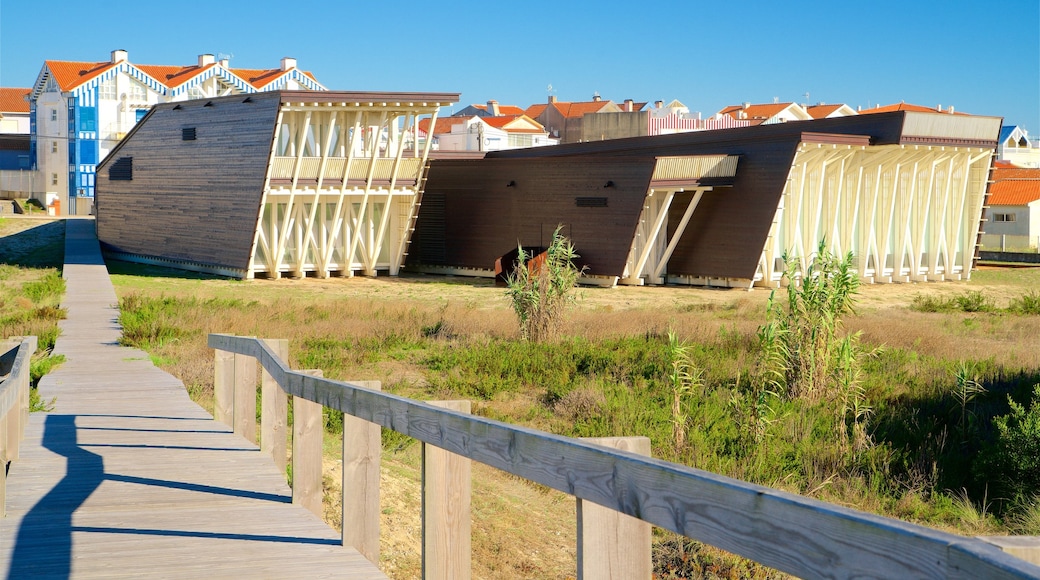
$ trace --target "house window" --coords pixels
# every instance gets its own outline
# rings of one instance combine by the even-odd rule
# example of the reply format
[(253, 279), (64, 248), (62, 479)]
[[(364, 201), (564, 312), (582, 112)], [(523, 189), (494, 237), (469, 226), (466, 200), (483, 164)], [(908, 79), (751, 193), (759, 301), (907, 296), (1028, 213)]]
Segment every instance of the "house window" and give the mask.
[(54, 154), (58, 153), (58, 145), (57, 141), (52, 141), (51, 144), (51, 153)]
[(135, 80), (131, 80), (130, 85), (130, 98), (134, 100), (147, 100), (147, 89), (144, 85), (139, 82)]
[(994, 213), (994, 222), (1016, 222), (1016, 213)]
[(52, 108), (51, 110), (50, 108), (50, 120), (53, 122), (57, 122), (58, 118), (58, 114), (57, 109)]
[(53, 186), (57, 186), (58, 184), (58, 174), (56, 173), (52, 173), (51, 176), (51, 185)]
[(116, 82), (114, 77), (100, 84), (98, 88), (98, 95), (99, 99), (109, 99), (114, 100), (117, 98), (116, 93)]
[(121, 157), (112, 164), (109, 168), (109, 179), (113, 181), (118, 180), (133, 180), (133, 168), (132, 157)]
[(202, 90), (198, 87), (190, 87), (187, 93), (189, 99), (197, 99), (204, 98), (204, 94)]

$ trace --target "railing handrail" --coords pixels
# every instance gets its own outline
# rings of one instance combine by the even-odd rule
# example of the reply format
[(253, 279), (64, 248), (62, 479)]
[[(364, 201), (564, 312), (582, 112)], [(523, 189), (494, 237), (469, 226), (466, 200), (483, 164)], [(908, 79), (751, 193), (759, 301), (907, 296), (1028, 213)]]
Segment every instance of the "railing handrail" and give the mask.
[(855, 576), (953, 578), (1040, 578), (1040, 568), (1006, 553), (989, 543), (855, 510), (653, 458), (606, 448), (576, 439), (436, 407), (420, 401), (291, 370), (261, 339), (210, 333), (207, 345), (214, 349), (254, 357), (286, 392), (371, 422), (451, 452), (631, 516), (800, 577), (848, 577)]
[(8, 342), (8, 350), (0, 353), (0, 375), (8, 375), (5, 379), (0, 382), (0, 417), (3, 417), (20, 402), (20, 389), (19, 378), (28, 377), (28, 369), (31, 361), (31, 357), (37, 347), (37, 336), (17, 337), (18, 342), (12, 347)]

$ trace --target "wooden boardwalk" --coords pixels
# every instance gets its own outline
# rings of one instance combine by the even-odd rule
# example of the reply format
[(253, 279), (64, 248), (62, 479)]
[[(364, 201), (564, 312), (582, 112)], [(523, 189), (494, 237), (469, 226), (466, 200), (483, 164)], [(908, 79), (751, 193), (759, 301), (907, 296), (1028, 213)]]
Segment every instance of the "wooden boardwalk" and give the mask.
[(64, 304), (69, 313), (54, 351), (68, 360), (40, 382), (40, 393), (45, 399), (56, 398), (53, 412), (32, 414), (20, 458), (12, 464), (8, 481), (7, 517), (0, 520), (0, 569), (11, 578), (88, 578), (145, 577), (178, 578), (319, 578), (323, 577), (386, 578), (375, 566), (353, 549), (340, 546), (340, 535), (307, 510), (293, 504), (283, 475), (251, 443), (235, 435), (189, 399), (181, 381), (153, 366), (145, 352), (118, 346), (117, 299), (99, 252), (93, 220), (68, 220), (64, 276), (68, 287)]

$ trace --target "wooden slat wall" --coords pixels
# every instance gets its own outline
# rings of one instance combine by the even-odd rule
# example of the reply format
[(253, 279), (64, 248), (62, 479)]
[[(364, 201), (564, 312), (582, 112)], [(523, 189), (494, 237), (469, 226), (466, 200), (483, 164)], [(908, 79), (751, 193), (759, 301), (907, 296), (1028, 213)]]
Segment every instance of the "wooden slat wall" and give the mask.
[[(97, 169), (96, 202), (98, 236), (104, 249), (121, 252), (240, 269), (248, 267), (280, 97), (278, 93), (263, 93), (246, 96), (163, 104), (158, 106)], [(133, 157), (133, 179), (128, 181), (109, 180), (108, 166), (123, 157)], [(182, 141), (182, 128), (196, 127), (197, 140)]]
[[(547, 246), (556, 224), (562, 224), (591, 275), (620, 275), (629, 252), (654, 165), (653, 158), (597, 158), (526, 160), (437, 160), (432, 162), (423, 198), (438, 200), (429, 208), (436, 211), (427, 217), (421, 205), (409, 257), (410, 263), (491, 269), (498, 257), (516, 248), (518, 241), (529, 246)], [(607, 197), (607, 207), (577, 207), (575, 197)], [(431, 242), (439, 235), (445, 236), (443, 244)]]

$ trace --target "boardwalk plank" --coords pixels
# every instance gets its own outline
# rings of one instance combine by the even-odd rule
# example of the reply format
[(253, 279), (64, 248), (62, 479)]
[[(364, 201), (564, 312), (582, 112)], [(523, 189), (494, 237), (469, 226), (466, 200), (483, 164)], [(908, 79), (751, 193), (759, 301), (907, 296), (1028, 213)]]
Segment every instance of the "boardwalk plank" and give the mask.
[(11, 577), (123, 578), (144, 576), (173, 578), (308, 577), (386, 578), (375, 566), (352, 548), (340, 546), (339, 534), (307, 510), (291, 504), (291, 491), (273, 461), (189, 399), (181, 382), (152, 365), (146, 352), (119, 346), (116, 298), (98, 249), (91, 219), (67, 221), (65, 322), (54, 352), (65, 355), (67, 362), (41, 382), (40, 393), (46, 399), (55, 397), (55, 410), (31, 415), (21, 459), (12, 465), (8, 483), (8, 517), (0, 521), (0, 568)]

